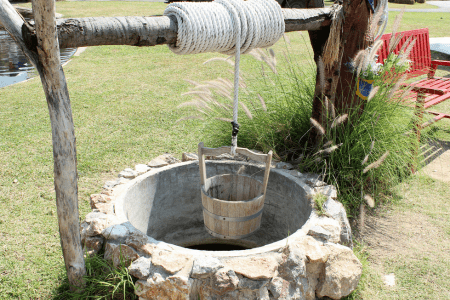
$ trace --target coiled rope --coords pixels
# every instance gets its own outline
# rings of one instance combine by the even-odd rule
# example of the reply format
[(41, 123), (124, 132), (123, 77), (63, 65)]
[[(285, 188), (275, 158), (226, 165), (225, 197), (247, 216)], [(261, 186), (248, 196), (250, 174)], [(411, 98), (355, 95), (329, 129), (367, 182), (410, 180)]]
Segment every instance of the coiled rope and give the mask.
[(280, 5), (274, 0), (216, 0), (209, 3), (184, 2), (172, 3), (164, 10), (164, 15), (176, 17), (178, 25), (177, 41), (175, 45), (169, 45), (170, 50), (177, 54), (192, 54), (210, 52), (218, 52), (230, 55), (235, 53), (234, 92), (232, 145), (231, 150), (234, 156), (237, 145), (237, 133), (239, 129), (238, 119), (239, 69), (240, 53), (248, 53), (254, 48), (268, 47), (276, 43), (285, 31), (285, 23)]

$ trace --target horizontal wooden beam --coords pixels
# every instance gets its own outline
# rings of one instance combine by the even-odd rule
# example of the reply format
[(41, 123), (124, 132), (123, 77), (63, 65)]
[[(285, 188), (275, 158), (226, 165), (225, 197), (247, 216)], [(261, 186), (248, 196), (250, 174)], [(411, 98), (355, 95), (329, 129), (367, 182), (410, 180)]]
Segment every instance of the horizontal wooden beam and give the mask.
[[(164, 44), (172, 44), (176, 43), (177, 37), (177, 23), (176, 19), (165, 16), (152, 16), (148, 17), (101, 17), (79, 18), (61, 19), (57, 20), (58, 34), (59, 43), (61, 48), (70, 48), (86, 46), (115, 45), (148, 46), (152, 46)], [(329, 26), (331, 22), (330, 17), (331, 8), (320, 8), (316, 9), (283, 9), (283, 13), (286, 26), (286, 32), (313, 30), (318, 30), (325, 26)], [(23, 27), (24, 40), (30, 42), (30, 47), (33, 48), (35, 43), (35, 34), (32, 27), (28, 26)]]

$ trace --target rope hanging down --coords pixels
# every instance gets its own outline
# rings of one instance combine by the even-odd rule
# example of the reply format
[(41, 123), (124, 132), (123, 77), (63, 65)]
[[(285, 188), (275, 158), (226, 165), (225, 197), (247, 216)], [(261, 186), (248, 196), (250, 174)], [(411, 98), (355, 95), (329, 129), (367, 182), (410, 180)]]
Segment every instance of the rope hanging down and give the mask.
[(285, 31), (285, 23), (280, 5), (274, 0), (251, 0), (247, 1), (237, 0), (217, 0), (211, 3), (182, 2), (169, 4), (163, 15), (176, 17), (178, 26), (177, 44), (168, 46), (175, 54), (192, 54), (208, 52), (219, 52), (225, 54), (235, 54), (234, 94), (232, 144), (232, 153), (234, 156), (237, 145), (237, 134), (239, 130), (238, 115), (239, 69), (240, 53), (246, 54), (254, 48), (268, 47), (276, 43)]

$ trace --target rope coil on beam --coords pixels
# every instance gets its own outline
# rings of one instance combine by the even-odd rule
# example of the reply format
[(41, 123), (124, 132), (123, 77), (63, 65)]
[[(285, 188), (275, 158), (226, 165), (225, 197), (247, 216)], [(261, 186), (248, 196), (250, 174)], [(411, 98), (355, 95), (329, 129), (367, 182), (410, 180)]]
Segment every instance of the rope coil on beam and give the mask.
[(235, 155), (237, 144), (237, 135), (239, 130), (238, 115), (239, 71), (240, 53), (246, 54), (254, 48), (268, 47), (276, 43), (285, 31), (284, 17), (280, 5), (274, 0), (251, 0), (247, 1), (239, 0), (217, 0), (211, 3), (182, 2), (170, 4), (164, 12), (164, 16), (175, 16), (178, 23), (177, 43), (168, 47), (176, 54), (192, 54), (208, 52), (220, 52), (224, 54), (235, 54), (234, 94), (232, 142), (231, 153)]
[(285, 30), (284, 17), (280, 6), (275, 0), (251, 0), (247, 1), (237, 0), (217, 0), (209, 3), (189, 2), (170, 3), (164, 12), (164, 16), (175, 16), (178, 24), (177, 44), (168, 46), (175, 54), (192, 54), (208, 52), (218, 52), (230, 55), (236, 53), (236, 43), (239, 27), (241, 28), (240, 38), (241, 42), (241, 53), (248, 53), (252, 49), (272, 46), (281, 37)]

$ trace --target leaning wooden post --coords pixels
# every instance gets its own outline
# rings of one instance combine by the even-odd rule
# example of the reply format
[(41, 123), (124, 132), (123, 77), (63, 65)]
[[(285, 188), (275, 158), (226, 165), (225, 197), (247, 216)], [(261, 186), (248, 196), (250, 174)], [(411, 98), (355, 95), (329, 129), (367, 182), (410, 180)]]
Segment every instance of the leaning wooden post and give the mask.
[(79, 221), (77, 179), (77, 164), (74, 126), (68, 90), (63, 70), (60, 61), (60, 53), (57, 33), (56, 29), (55, 6), (54, 0), (32, 0), (35, 22), (39, 63), (37, 67), (46, 96), (51, 121), (54, 164), (54, 182), (56, 194), (56, 201), (61, 244), (69, 282), (73, 287), (82, 286), (85, 273), (85, 268), (79, 228)]

